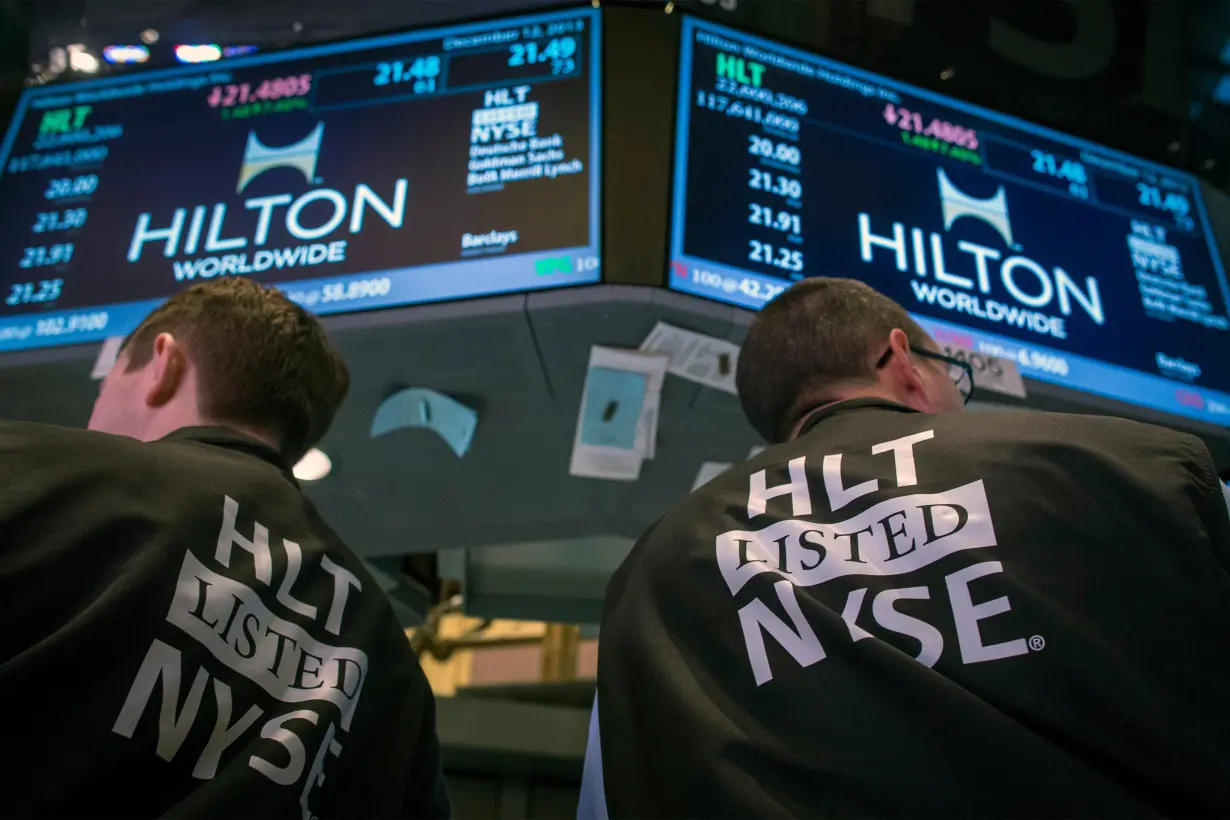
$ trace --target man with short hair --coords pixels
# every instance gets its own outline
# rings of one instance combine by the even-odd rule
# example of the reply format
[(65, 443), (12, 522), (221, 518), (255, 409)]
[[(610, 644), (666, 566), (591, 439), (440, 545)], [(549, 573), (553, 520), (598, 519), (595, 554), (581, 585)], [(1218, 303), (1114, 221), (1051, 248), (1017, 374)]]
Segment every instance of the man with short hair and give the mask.
[(1221, 636), (1230, 634), (1230, 517), (1208, 449), (1196, 437), (1120, 419), (1032, 412), (959, 413), (973, 389), (969, 368), (945, 356), (900, 306), (857, 281), (815, 278), (793, 286), (758, 315), (739, 356), (739, 396), (751, 424), (776, 446), (709, 482), (646, 533), (610, 582), (600, 638), (599, 683), (580, 817), (1230, 817), (1230, 707), (1223, 690), (1230, 664)]
[(153, 312), (125, 342), (115, 367), (104, 380), (87, 431), (0, 421), (0, 699), (8, 708), (3, 800), (12, 817), (89, 817), (442, 818), (450, 815), (442, 778), (432, 692), (381, 588), (300, 491), (290, 467), (326, 433), (349, 388), (348, 370), (317, 320), (277, 291), (241, 277), (192, 286)]

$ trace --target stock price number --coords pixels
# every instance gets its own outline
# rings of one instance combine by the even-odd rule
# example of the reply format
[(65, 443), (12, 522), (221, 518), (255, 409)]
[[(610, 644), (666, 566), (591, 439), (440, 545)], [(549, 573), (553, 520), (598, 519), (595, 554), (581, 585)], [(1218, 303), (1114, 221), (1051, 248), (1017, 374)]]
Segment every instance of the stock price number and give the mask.
[(1177, 192), (1164, 192), (1157, 186), (1144, 183), (1137, 183), (1137, 188), (1139, 204), (1151, 208), (1168, 212), (1180, 220), (1188, 215), (1191, 209), (1190, 201), (1185, 194)]
[(54, 279), (37, 282), (16, 283), (10, 285), (11, 291), (5, 301), (7, 306), (16, 306), (24, 304), (52, 302), (59, 298), (62, 290), (63, 279)]
[(756, 169), (750, 169), (748, 187), (752, 189), (762, 191), (784, 197), (793, 200), (801, 200), (803, 191), (802, 180), (782, 175), (776, 175)]
[(71, 178), (52, 179), (47, 189), (44, 193), (44, 197), (48, 200), (90, 195), (97, 190), (99, 180), (98, 176), (93, 174)]
[(748, 220), (750, 224), (756, 225), (797, 236), (801, 234), (801, 220), (799, 215), (783, 210), (777, 210), (755, 203), (750, 203)]
[(83, 208), (69, 209), (62, 211), (37, 213), (36, 221), (31, 230), (36, 233), (51, 232), (80, 228), (85, 225), (87, 216), (87, 209)]
[(933, 137), (946, 143), (973, 150), (979, 149), (979, 141), (975, 130), (957, 125), (935, 118), (926, 123), (921, 113), (887, 103), (882, 114), (886, 122), (903, 130), (922, 135)]
[(24, 250), (23, 256), (19, 263), (20, 268), (30, 268), (52, 266), (66, 263), (71, 260), (74, 248), (73, 243), (63, 243), (47, 246), (29, 247)]
[(311, 91), (312, 74), (301, 75), (267, 80), (260, 83), (254, 91), (249, 83), (222, 85), (213, 87), (206, 102), (213, 108), (228, 108), (236, 105), (252, 102), (305, 96)]
[(756, 240), (750, 240), (748, 258), (750, 262), (755, 262), (777, 268), (793, 274), (801, 274), (804, 269), (803, 251), (780, 247)]
[(762, 158), (776, 161), (797, 168), (801, 162), (801, 151), (799, 147), (788, 142), (775, 142), (767, 138), (755, 135), (750, 135), (748, 153)]
[(775, 298), (785, 290), (786, 286), (762, 281), (749, 277), (737, 279), (706, 270), (693, 269), (692, 280), (703, 287), (731, 294), (738, 292), (751, 299), (762, 302), (768, 302)]
[(55, 336), (89, 332), (97, 332), (105, 329), (109, 320), (109, 314), (105, 312), (96, 312), (85, 314), (76, 314), (68, 317), (60, 316), (36, 320), (35, 336)]
[(432, 55), (418, 58), (408, 67), (401, 61), (383, 62), (378, 64), (377, 73), (373, 81), (374, 85), (381, 86), (413, 81), (413, 92), (418, 93), (434, 92), (437, 87), (437, 79), (441, 71), (441, 60), (439, 56)]
[(334, 283), (323, 285), (321, 292), (321, 303), (349, 301), (359, 299), (387, 296), (391, 289), (391, 280), (387, 278), (379, 278), (367, 280), (358, 280), (347, 283)]
[(1078, 198), (1088, 199), (1089, 195), (1087, 170), (1084, 165), (1079, 161), (1068, 159), (1059, 159), (1053, 154), (1035, 149), (1030, 151), (1032, 162), (1032, 170), (1041, 175), (1069, 182), (1069, 193)]
[(555, 38), (542, 45), (536, 42), (515, 43), (510, 46), (508, 66), (518, 67), (550, 62), (553, 66), (553, 74), (566, 74), (575, 71), (575, 56), (577, 49), (577, 41), (575, 37), (568, 36)]

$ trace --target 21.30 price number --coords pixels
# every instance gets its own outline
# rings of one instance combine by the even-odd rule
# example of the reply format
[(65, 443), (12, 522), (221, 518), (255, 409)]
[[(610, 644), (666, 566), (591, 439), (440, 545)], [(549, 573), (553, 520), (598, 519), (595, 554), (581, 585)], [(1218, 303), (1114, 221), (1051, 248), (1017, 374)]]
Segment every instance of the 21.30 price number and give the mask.
[(749, 240), (748, 260), (754, 262), (776, 268), (792, 274), (802, 274), (804, 267), (804, 259), (802, 251), (778, 246), (756, 240)]
[(750, 169), (748, 187), (757, 190), (784, 197), (791, 200), (801, 200), (803, 193), (803, 186), (801, 180), (783, 175), (777, 175), (757, 169)]

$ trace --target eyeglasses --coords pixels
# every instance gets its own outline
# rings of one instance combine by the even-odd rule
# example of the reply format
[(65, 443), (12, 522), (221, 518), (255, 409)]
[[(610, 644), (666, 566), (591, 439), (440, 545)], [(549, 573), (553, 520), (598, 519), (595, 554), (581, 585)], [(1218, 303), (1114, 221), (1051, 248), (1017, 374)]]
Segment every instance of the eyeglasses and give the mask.
[[(973, 368), (969, 363), (953, 357), (919, 348), (912, 348), (910, 352), (921, 357), (943, 362), (947, 365), (947, 375), (955, 384), (965, 403), (969, 402), (974, 390), (974, 381)], [(893, 348), (890, 346), (876, 363), (876, 369), (881, 369), (887, 365), (893, 354)]]

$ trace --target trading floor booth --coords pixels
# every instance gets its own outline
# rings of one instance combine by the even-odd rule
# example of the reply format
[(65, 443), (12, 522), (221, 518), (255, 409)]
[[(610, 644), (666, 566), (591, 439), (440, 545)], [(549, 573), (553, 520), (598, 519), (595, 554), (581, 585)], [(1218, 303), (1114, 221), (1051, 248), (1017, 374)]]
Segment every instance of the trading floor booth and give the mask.
[[(534, 650), (543, 665), (570, 658), (548, 683), (478, 687), (475, 674), (442, 685), (441, 734), (470, 813), (565, 817), (571, 810), (593, 680), (577, 682), (578, 652), (591, 654), (606, 581), (642, 531), (678, 499), (763, 445), (743, 419), (733, 387), (739, 346), (757, 310), (796, 281), (829, 274), (860, 279), (900, 301), (950, 353), (972, 362), (978, 386), (972, 410), (1027, 408), (1113, 414), (1171, 425), (1203, 437), (1222, 471), (1230, 467), (1230, 305), (1225, 252), (1230, 246), (1230, 199), (1186, 172), (657, 4), (597, 9), (596, 4), (28, 90), (22, 97), (0, 151), (0, 417), (81, 426), (119, 341), (159, 302), (197, 281), (245, 275), (273, 284), (322, 317), (353, 373), (350, 397), (304, 475), (304, 489), (340, 534), (368, 561), (441, 681), (457, 652)], [(540, 622), (541, 629), (492, 631), (506, 620)]]

